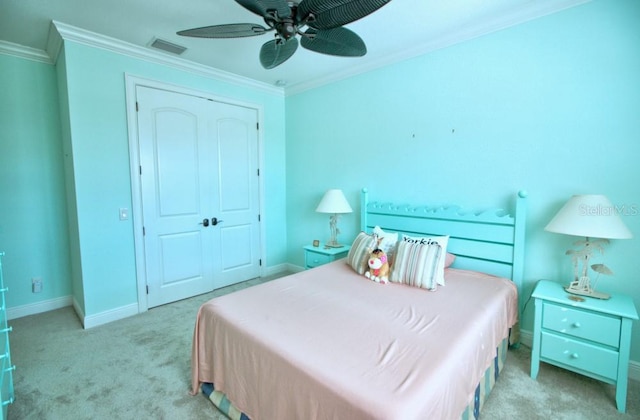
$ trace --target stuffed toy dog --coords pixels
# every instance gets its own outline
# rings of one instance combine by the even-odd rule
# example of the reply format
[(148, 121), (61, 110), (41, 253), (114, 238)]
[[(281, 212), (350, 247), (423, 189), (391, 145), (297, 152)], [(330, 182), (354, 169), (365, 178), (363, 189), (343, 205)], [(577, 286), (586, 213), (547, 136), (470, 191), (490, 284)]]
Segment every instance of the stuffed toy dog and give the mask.
[[(389, 266), (388, 259), (386, 253), (382, 250), (377, 247), (371, 251), (371, 252), (367, 262), (369, 270), (365, 271), (365, 276), (370, 279), (376, 282), (379, 282), (384, 284), (388, 283), (389, 271), (390, 271)], [(380, 243), (381, 239), (378, 239), (378, 244)]]

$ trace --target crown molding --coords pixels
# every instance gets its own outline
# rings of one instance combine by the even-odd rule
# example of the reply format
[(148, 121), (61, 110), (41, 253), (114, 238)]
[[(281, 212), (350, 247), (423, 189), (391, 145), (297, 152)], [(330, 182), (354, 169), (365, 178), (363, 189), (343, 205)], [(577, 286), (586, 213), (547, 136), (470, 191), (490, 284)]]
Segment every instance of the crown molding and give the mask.
[(43, 63), (48, 64), (54, 64), (49, 56), (45, 51), (13, 43), (6, 41), (0, 40), (0, 54), (4, 54), (20, 58)]
[(328, 76), (288, 86), (285, 92), (287, 96), (293, 95), (325, 85), (342, 80), (386, 66), (413, 58), (466, 41), (505, 29), (545, 16), (586, 3), (593, 0), (540, 0), (533, 2), (529, 2), (511, 13), (487, 20), (473, 26), (467, 27), (421, 44), (417, 44), (413, 48), (405, 49), (395, 54), (388, 55), (360, 66), (353, 66), (344, 71), (334, 73)]
[(47, 50), (55, 63), (62, 46), (63, 41), (70, 41), (106, 50), (138, 59), (182, 70), (201, 76), (218, 80), (240, 86), (259, 90), (271, 94), (285, 95), (283, 89), (265, 83), (210, 67), (191, 62), (178, 57), (174, 57), (110, 37), (82, 29), (56, 21), (52, 21), (47, 46)]

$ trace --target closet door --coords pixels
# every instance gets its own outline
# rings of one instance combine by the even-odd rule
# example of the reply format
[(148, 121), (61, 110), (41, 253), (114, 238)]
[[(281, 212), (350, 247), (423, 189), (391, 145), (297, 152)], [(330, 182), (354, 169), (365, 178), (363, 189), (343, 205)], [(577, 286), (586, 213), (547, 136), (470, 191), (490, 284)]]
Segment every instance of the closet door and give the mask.
[[(143, 210), (145, 270), (149, 308), (210, 291), (218, 287), (259, 276), (259, 249), (258, 204), (259, 188), (257, 174), (251, 177), (246, 174), (251, 170), (257, 170), (257, 130), (255, 110), (215, 102), (193, 96), (144, 87), (137, 87), (141, 198)], [(245, 213), (255, 215), (255, 224), (240, 216)]]
[(213, 216), (218, 223), (217, 228), (213, 229), (215, 259), (217, 263), (214, 267), (215, 288), (221, 287), (260, 276), (260, 233), (257, 110), (210, 101), (211, 112), (209, 120), (212, 126), (210, 130), (215, 150), (213, 155), (216, 160), (217, 173), (211, 177), (219, 184), (212, 189), (219, 195), (213, 201)]

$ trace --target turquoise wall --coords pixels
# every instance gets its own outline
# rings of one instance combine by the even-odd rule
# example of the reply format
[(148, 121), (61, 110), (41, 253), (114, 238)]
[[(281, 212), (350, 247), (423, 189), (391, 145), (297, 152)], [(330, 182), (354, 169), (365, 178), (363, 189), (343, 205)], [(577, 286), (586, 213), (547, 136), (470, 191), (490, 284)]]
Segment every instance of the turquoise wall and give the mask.
[[(640, 255), (640, 139), (638, 133), (640, 107), (640, 4), (637, 0), (596, 1), (454, 46), (287, 98), (287, 201), (289, 258), (294, 264), (303, 265), (302, 247), (315, 239), (326, 239), (329, 233), (327, 216), (313, 212), (326, 188), (342, 188), (355, 211), (359, 209), (359, 189), (366, 185), (373, 200), (443, 204), (454, 202), (466, 207), (482, 210), (495, 205), (512, 209), (515, 192), (523, 188), (529, 191), (524, 295), (529, 296), (536, 281), (542, 277), (567, 282), (572, 273), (569, 259), (563, 254), (577, 238), (545, 232), (543, 228), (572, 194), (605, 193), (617, 206), (627, 206), (622, 218), (635, 235), (635, 239), (613, 241), (606, 251), (606, 262), (616, 274), (598, 281), (602, 291), (630, 293), (640, 309), (640, 282), (636, 281), (637, 265), (634, 256)], [(341, 218), (342, 237), (346, 243), (359, 231), (359, 219), (356, 212)], [(640, 326), (635, 323), (631, 358), (640, 362)], [(532, 304), (525, 311), (524, 328), (531, 330)]]
[[(0, 54), (0, 250), (5, 252), (3, 267), (5, 283), (10, 290), (6, 297), (8, 307), (65, 297), (71, 295), (66, 208), (61, 131), (58, 112), (58, 89), (55, 69), (50, 65)], [(43, 290), (39, 295), (32, 294), (31, 280), (34, 276), (43, 279)]]
[[(74, 307), (83, 311), (85, 307), (84, 291), (84, 287), (82, 275), (82, 262), (80, 258), (71, 258), (71, 256), (80, 256), (79, 231), (77, 204), (74, 170), (73, 166), (71, 137), (70, 130), (70, 114), (68, 98), (66, 63), (64, 51), (63, 49), (58, 58), (56, 69), (58, 84), (58, 91), (59, 113), (62, 132), (62, 148), (65, 171), (65, 179), (66, 201), (69, 242), (68, 254), (70, 259), (72, 296)], [(35, 299), (32, 295), (31, 299)]]

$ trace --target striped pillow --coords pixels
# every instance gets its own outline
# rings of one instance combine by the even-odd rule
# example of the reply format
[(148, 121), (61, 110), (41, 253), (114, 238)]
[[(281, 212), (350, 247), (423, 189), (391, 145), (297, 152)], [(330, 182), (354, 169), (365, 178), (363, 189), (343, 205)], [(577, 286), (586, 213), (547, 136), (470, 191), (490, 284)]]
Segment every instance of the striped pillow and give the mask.
[(347, 256), (347, 262), (358, 274), (363, 275), (367, 268), (367, 262), (370, 252), (375, 248), (376, 242), (375, 238), (371, 235), (369, 235), (364, 232), (360, 232), (352, 244)]
[(395, 262), (392, 268), (390, 281), (430, 290), (436, 290), (438, 284), (436, 280), (439, 261), (442, 252), (442, 248), (438, 243), (423, 244), (405, 241), (401, 241), (398, 246)]
[(436, 278), (438, 285), (445, 286), (444, 273), (447, 247), (448, 245), (449, 237), (448, 235), (444, 236), (418, 237), (412, 237), (407, 235), (403, 235), (403, 241), (425, 245), (428, 244), (438, 244), (442, 247), (442, 251), (440, 255), (439, 262), (437, 269)]

